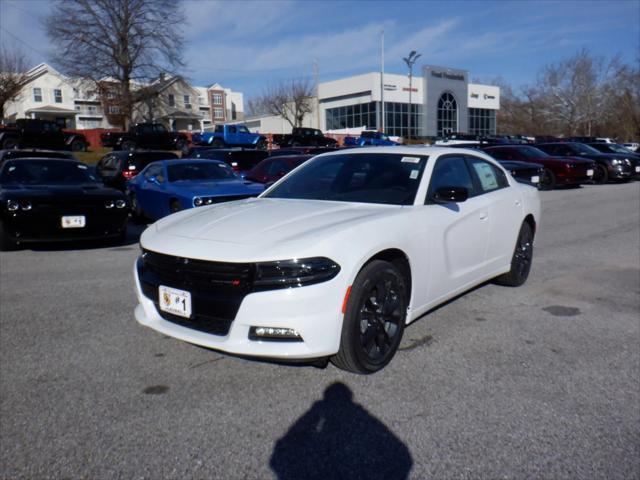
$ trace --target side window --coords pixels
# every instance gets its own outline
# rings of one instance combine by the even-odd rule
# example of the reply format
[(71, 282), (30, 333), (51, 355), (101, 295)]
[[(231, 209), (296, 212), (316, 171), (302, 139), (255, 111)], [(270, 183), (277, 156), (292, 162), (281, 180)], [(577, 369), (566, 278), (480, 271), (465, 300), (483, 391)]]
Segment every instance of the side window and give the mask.
[(487, 153), (494, 158), (500, 160), (508, 160), (510, 157), (509, 152), (504, 149), (492, 149), (494, 150), (489, 150), (485, 153)]
[(231, 134), (235, 134), (236, 132), (236, 127), (234, 126), (230, 126), (228, 129), (229, 133)]
[(438, 159), (431, 176), (427, 199), (428, 199), (439, 189), (445, 187), (459, 187), (466, 188), (469, 192), (469, 197), (473, 196), (474, 191), (472, 179), (464, 157), (460, 156), (446, 156)]
[(269, 175), (276, 175), (280, 173), (285, 172), (288, 170), (287, 165), (283, 162), (279, 160), (274, 160), (269, 166), (267, 171)]
[(215, 129), (215, 133), (224, 133), (223, 129), (223, 125), (216, 125)]
[(162, 167), (158, 165), (154, 165), (149, 167), (145, 170), (144, 176), (146, 179), (150, 179), (152, 177), (156, 177), (156, 178), (159, 182), (163, 182), (164, 180), (162, 173)]
[(498, 168), (486, 161), (478, 158), (469, 156), (468, 159), (471, 165), (474, 174), (478, 181), (482, 193), (486, 193), (503, 188), (508, 187), (508, 182), (504, 173)]

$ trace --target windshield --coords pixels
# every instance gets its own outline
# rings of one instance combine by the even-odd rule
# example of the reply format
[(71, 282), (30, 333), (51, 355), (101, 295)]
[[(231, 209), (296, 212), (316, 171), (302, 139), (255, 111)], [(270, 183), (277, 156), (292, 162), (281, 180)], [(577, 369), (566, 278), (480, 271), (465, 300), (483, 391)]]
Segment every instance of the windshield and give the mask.
[(409, 205), (413, 203), (428, 157), (415, 155), (411, 156), (399, 154), (370, 153), (362, 154), (351, 154), (329, 155), (313, 159), (292, 174), (263, 197), (268, 198), (304, 199), (400, 205)]
[(90, 183), (97, 183), (98, 181), (94, 174), (90, 172), (88, 166), (78, 162), (50, 160), (25, 160), (9, 161), (5, 163), (0, 176), (0, 183), (4, 184), (13, 183), (32, 185), (74, 185)]
[(245, 126), (238, 126), (237, 128), (237, 132), (240, 133), (250, 133), (247, 127)]
[(600, 154), (602, 153), (592, 147), (589, 146), (581, 143), (574, 143), (573, 146), (574, 150), (578, 151), (581, 154), (591, 155), (594, 154)]
[(186, 163), (171, 165), (167, 166), (168, 174), (168, 178), (169, 182), (186, 181), (201, 181), (216, 180), (235, 179), (237, 178), (231, 167), (222, 162), (200, 162)]
[(621, 145), (617, 144), (607, 144), (610, 150), (616, 153), (626, 154), (633, 153), (632, 151), (625, 147)]
[(521, 147), (517, 149), (519, 150), (518, 151), (523, 154), (526, 158), (531, 159), (548, 157), (549, 155), (541, 150), (537, 148), (533, 147)]

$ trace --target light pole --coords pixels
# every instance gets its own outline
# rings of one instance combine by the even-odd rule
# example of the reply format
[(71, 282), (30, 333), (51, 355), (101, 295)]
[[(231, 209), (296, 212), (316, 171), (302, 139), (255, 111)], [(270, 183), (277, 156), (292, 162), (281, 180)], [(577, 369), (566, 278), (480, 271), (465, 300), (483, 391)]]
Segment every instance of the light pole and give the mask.
[(411, 51), (408, 57), (403, 58), (409, 69), (409, 78), (410, 82), (409, 95), (408, 118), (408, 139), (411, 139), (411, 130), (412, 108), (412, 70), (414, 64), (421, 55), (415, 51)]

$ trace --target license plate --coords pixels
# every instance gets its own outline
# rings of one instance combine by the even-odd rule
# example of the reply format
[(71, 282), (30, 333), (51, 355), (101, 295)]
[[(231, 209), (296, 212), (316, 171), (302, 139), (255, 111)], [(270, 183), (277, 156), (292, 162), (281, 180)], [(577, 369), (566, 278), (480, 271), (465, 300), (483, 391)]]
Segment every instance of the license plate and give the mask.
[(532, 176), (531, 179), (531, 183), (539, 183), (540, 179), (540, 177), (538, 176)]
[(86, 224), (86, 220), (85, 216), (61, 216), (61, 224), (62, 228), (84, 228)]
[(191, 316), (191, 297), (190, 292), (164, 286), (159, 286), (159, 303), (160, 309), (168, 313), (188, 318)]
[(635, 168), (635, 172), (640, 173), (640, 166), (636, 166)]
[(593, 176), (594, 172), (594, 170), (593, 169), (589, 169), (588, 171), (587, 169), (587, 176)]

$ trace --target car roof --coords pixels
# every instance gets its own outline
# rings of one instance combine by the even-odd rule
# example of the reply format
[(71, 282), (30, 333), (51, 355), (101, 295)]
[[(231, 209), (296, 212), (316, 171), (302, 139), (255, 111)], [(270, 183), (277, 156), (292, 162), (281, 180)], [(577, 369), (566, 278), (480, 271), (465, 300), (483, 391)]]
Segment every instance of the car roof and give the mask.
[(484, 153), (476, 149), (454, 148), (443, 146), (424, 146), (420, 145), (412, 146), (397, 145), (395, 146), (362, 147), (331, 151), (320, 154), (317, 156), (337, 155), (341, 155), (387, 153), (399, 154), (408, 156), (415, 155), (427, 156), (434, 155), (439, 156), (439, 155), (455, 153), (457, 154), (464, 153), (475, 155)]
[(178, 165), (188, 163), (213, 163), (222, 164), (228, 166), (226, 162), (219, 160), (215, 159), (184, 158), (180, 159), (160, 160), (151, 163), (154, 164), (163, 164), (166, 166)]

